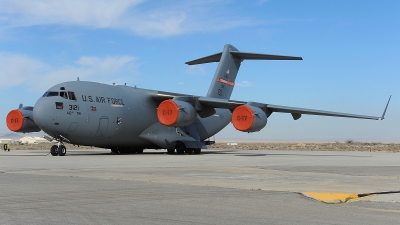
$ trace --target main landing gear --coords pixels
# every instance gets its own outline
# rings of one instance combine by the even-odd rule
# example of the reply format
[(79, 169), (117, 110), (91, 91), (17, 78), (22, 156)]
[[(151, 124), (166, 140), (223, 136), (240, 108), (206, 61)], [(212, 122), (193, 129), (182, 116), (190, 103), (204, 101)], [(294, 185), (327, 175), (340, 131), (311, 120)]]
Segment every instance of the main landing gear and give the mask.
[(176, 148), (174, 149), (167, 149), (167, 153), (170, 155), (175, 154), (175, 149), (177, 154), (199, 154), (201, 153), (201, 149), (199, 148), (186, 148), (185, 144), (181, 142), (178, 142), (175, 147)]
[(50, 150), (51, 155), (54, 156), (65, 156), (66, 152), (66, 147), (63, 145), (59, 143), (58, 145), (53, 145)]

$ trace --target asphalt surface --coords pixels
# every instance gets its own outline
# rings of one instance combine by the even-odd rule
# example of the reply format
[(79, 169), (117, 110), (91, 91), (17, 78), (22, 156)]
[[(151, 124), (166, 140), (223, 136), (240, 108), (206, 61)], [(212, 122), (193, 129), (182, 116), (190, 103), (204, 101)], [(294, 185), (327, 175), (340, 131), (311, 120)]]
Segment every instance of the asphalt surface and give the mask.
[[(0, 224), (53, 224), (57, 223), (70, 224), (400, 224), (400, 153), (392, 153), (284, 151), (251, 151), (209, 150), (200, 155), (167, 155), (162, 151), (153, 151), (138, 155), (114, 155), (105, 150), (68, 150), (65, 157), (46, 156), (48, 151), (20, 151), (0, 152)], [(323, 192), (368, 193), (387, 192), (348, 203), (328, 204), (305, 197), (301, 193), (306, 191)]]

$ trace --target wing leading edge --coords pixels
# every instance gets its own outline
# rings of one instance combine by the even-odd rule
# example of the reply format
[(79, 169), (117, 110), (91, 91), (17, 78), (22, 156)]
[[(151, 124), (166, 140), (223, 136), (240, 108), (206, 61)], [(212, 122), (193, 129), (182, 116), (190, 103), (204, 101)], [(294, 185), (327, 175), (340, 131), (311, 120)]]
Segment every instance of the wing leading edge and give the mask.
[(294, 119), (296, 120), (300, 118), (302, 114), (311, 115), (327, 116), (340, 117), (355, 118), (362, 119), (379, 120), (383, 120), (385, 116), (391, 97), (390, 96), (383, 113), (381, 117), (373, 116), (361, 115), (345, 113), (318, 110), (301, 108), (284, 106), (252, 102), (233, 101), (229, 100), (214, 99), (202, 97), (198, 99), (201, 104), (205, 106), (217, 108), (226, 108), (232, 110), (241, 105), (248, 105), (255, 106), (262, 109), (268, 116), (274, 112), (285, 113), (291, 113)]
[[(283, 113), (290, 113), (295, 120), (299, 119), (303, 114), (308, 115), (330, 116), (335, 117), (357, 118), (359, 119), (382, 120), (384, 119), (389, 104), (391, 99), (391, 95), (389, 98), (383, 113), (382, 116), (373, 116), (353, 114), (336, 112), (319, 110), (301, 108), (284, 106), (275, 105), (262, 103), (252, 102), (239, 101), (215, 98), (193, 96), (185, 95), (185, 97), (190, 97), (190, 99), (205, 108), (222, 108), (229, 109), (232, 111), (239, 106), (243, 105), (247, 105), (254, 106), (260, 108), (265, 112), (268, 117), (274, 112)], [(182, 97), (182, 95), (174, 93), (162, 92), (158, 92), (153, 98), (159, 101), (176, 98)]]

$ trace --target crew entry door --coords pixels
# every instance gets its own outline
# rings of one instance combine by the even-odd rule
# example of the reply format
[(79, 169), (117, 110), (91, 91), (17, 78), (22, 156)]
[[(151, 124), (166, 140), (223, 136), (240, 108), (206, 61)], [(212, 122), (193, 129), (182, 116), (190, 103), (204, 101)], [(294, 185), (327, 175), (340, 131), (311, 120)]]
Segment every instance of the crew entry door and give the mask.
[(96, 135), (96, 137), (104, 137), (106, 135), (109, 124), (109, 118), (104, 116), (100, 118), (99, 123), (98, 129)]

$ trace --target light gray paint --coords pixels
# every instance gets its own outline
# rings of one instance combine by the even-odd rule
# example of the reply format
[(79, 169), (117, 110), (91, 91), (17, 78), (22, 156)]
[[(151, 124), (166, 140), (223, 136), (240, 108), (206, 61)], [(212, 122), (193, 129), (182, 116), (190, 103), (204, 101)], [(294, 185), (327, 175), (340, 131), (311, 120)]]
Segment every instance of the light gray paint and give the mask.
[[(257, 60), (263, 59), (272, 60), (301, 60), (301, 57), (283, 56), (241, 52), (231, 45), (226, 44), (222, 52), (195, 60), (186, 63), (190, 65), (212, 62), (219, 62), (208, 92), (206, 97), (193, 96), (182, 94), (143, 89), (121, 85), (109, 85), (85, 81), (74, 81), (61, 83), (51, 87), (48, 91), (61, 92), (59, 91), (74, 92), (76, 96), (76, 100), (67, 99), (60, 96), (43, 97), (38, 100), (34, 107), (32, 117), (39, 128), (52, 137), (78, 145), (84, 145), (108, 148), (174, 148), (178, 142), (184, 143), (186, 148), (205, 148), (203, 141), (219, 132), (231, 122), (231, 111), (238, 106), (246, 104), (250, 106), (259, 108), (269, 116), (272, 112), (291, 113), (294, 119), (299, 119), (302, 114), (344, 117), (379, 120), (384, 118), (384, 114), (380, 117), (358, 115), (306, 109), (249, 102), (230, 100), (236, 77), (242, 61), (246, 59)], [(198, 114), (197, 119), (191, 124), (184, 127), (168, 127), (161, 124), (157, 117), (157, 107), (165, 99), (170, 99), (188, 102), (193, 105)], [(56, 108), (56, 104), (62, 104), (63, 108)]]

